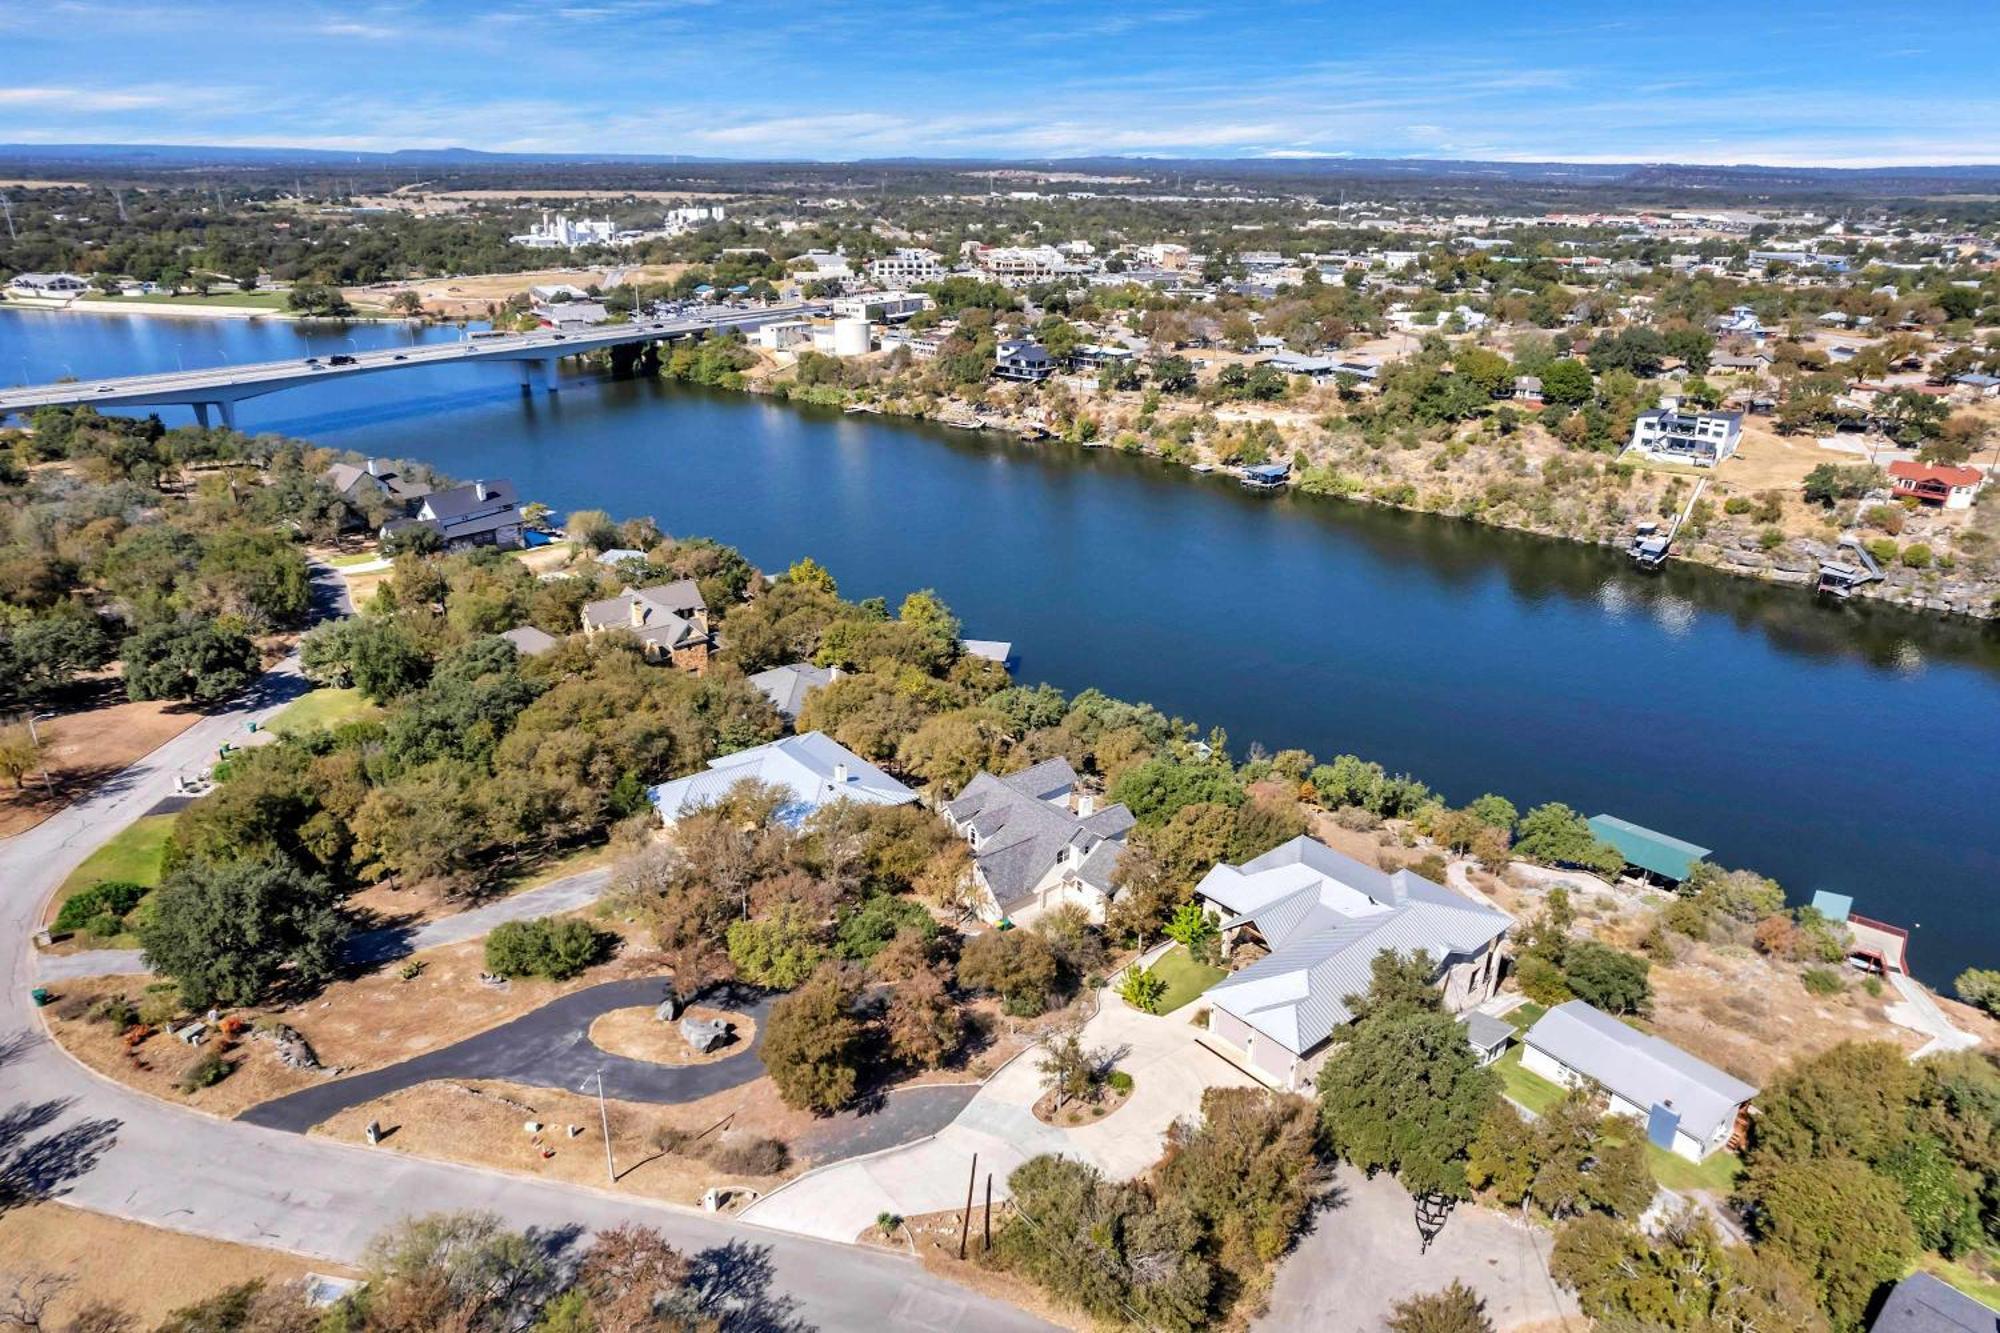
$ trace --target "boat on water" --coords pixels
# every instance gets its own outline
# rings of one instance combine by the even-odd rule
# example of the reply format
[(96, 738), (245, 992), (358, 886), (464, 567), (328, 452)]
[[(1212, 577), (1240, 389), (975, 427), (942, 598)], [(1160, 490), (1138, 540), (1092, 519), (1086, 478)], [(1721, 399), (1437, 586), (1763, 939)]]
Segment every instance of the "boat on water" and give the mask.
[(1212, 474), (1215, 470), (1214, 465), (1207, 463), (1199, 463), (1191, 466), (1191, 471), (1200, 474)]

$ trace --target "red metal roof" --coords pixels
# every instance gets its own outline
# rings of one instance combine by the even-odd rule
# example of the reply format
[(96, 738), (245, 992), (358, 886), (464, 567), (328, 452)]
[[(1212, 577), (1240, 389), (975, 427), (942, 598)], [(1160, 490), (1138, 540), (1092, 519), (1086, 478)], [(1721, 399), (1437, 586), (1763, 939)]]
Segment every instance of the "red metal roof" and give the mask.
[(1893, 479), (1912, 482), (1936, 481), (1952, 487), (1966, 487), (1977, 486), (1983, 478), (1979, 469), (1965, 466), (1933, 465), (1901, 460), (1889, 463), (1888, 472)]

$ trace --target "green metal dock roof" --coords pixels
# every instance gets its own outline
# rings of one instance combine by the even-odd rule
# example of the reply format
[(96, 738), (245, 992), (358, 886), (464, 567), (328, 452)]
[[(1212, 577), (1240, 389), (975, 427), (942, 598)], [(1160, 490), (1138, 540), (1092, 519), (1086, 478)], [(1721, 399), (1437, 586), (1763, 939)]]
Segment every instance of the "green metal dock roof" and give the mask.
[(1675, 881), (1684, 881), (1691, 872), (1694, 864), (1708, 856), (1710, 850), (1614, 816), (1600, 814), (1588, 818), (1587, 823), (1596, 836), (1616, 849), (1629, 864)]

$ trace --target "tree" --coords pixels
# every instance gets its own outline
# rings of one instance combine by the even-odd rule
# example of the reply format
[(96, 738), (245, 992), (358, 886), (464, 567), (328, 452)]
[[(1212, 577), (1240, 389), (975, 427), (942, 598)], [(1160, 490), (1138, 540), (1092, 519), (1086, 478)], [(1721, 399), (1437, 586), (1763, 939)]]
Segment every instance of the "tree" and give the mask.
[(1552, 361), (1540, 373), (1544, 398), (1548, 403), (1575, 407), (1590, 400), (1593, 390), (1593, 379), (1590, 368), (1581, 361), (1565, 358)]
[(123, 653), (125, 687), (133, 700), (184, 700), (206, 705), (218, 704), (242, 692), (261, 671), (261, 660), (255, 645), (243, 633), (194, 616), (148, 625), (128, 640)]
[(1142, 825), (1162, 823), (1185, 807), (1200, 803), (1237, 808), (1245, 799), (1243, 789), (1228, 764), (1211, 761), (1188, 762), (1168, 756), (1155, 756), (1122, 772), (1112, 785), (1109, 799), (1127, 806)]
[(1954, 988), (1961, 999), (1990, 1014), (2000, 1016), (2000, 969), (1967, 968), (1955, 978)]
[(1762, 1247), (1794, 1263), (1819, 1289), (1822, 1307), (1838, 1329), (1858, 1328), (1878, 1288), (1902, 1276), (1919, 1243), (1897, 1183), (1858, 1160), (1842, 1158), (1770, 1163), (1754, 1167), (1742, 1190), (1750, 1202), (1753, 1231)]
[(396, 293), (390, 300), (389, 305), (393, 312), (409, 317), (420, 316), (424, 310), (422, 296), (413, 289), (406, 289)]
[(0, 775), (13, 781), (17, 789), (24, 789), (26, 776), (41, 770), (40, 752), (27, 725), (0, 726)]
[(72, 685), (80, 674), (100, 668), (115, 657), (118, 644), (102, 616), (85, 610), (60, 610), (54, 614), (27, 620), (8, 633), (0, 630), (0, 663), (11, 662), (11, 682), (0, 686), (0, 693), (14, 691), (31, 698), (45, 696)]
[(1493, 1073), (1479, 1064), (1454, 1016), (1444, 1012), (1434, 989), (1427, 986), (1421, 999), (1410, 985), (1408, 965), (1379, 957), (1369, 991), (1347, 1002), (1364, 1016), (1333, 1034), (1340, 1048), (1319, 1073), (1321, 1122), (1329, 1141), (1348, 1161), (1365, 1170), (1392, 1169), (1412, 1193), (1467, 1194), (1465, 1157), (1498, 1091)]
[(1646, 1012), (1650, 1008), (1651, 994), (1648, 978), (1650, 962), (1644, 957), (1612, 948), (1592, 939), (1581, 939), (1571, 942), (1561, 964), (1564, 980), (1573, 994), (1596, 1007), (1615, 1014)]
[(788, 567), (782, 577), (788, 583), (832, 597), (838, 595), (838, 586), (832, 574), (816, 560), (808, 555)]
[(324, 876), (308, 874), (286, 860), (272, 858), (236, 861), (223, 864), (198, 861), (175, 870), (154, 894), (150, 916), (138, 929), (148, 967), (177, 981), (183, 1001), (196, 1010), (215, 1004), (246, 1005), (258, 1002), (282, 980), (300, 991), (316, 987), (333, 978), (348, 925), (334, 888)]
[(1450, 1286), (1440, 1291), (1411, 1297), (1396, 1303), (1384, 1324), (1389, 1333), (1493, 1333), (1494, 1326), (1485, 1313), (1485, 1301), (1461, 1282), (1454, 1280)]
[(756, 985), (782, 990), (794, 989), (810, 977), (824, 957), (819, 927), (798, 904), (786, 902), (763, 918), (733, 922), (727, 933), (730, 958), (740, 977)]
[(1601, 1213), (1588, 1213), (1565, 1224), (1558, 1233), (1549, 1268), (1555, 1279), (1576, 1292), (1582, 1311), (1609, 1328), (1671, 1333), (1829, 1333), (1804, 1275), (1777, 1255), (1722, 1243), (1706, 1215), (1691, 1207), (1667, 1217), (1649, 1233), (1630, 1223)]
[(854, 1012), (860, 989), (845, 970), (829, 963), (798, 989), (778, 1000), (768, 1013), (759, 1054), (786, 1105), (823, 1114), (831, 1114), (851, 1101), (859, 1084), (862, 1027)]
[(1564, 804), (1551, 802), (1535, 807), (1522, 818), (1513, 849), (1519, 856), (1545, 864), (1574, 866), (1613, 876), (1624, 866), (1623, 858), (1616, 850), (1597, 838), (1584, 818)]
[(964, 1035), (962, 1018), (950, 995), (943, 977), (934, 969), (921, 968), (891, 991), (884, 1014), (884, 1030), (892, 1057), (903, 1064), (923, 1068), (939, 1068), (959, 1050)]
[(599, 960), (605, 952), (606, 938), (586, 922), (575, 918), (544, 917), (500, 923), (485, 939), (484, 954), (487, 969), (496, 975), (508, 977), (535, 976), (557, 981), (573, 978)]
[(1055, 1107), (1059, 1109), (1071, 1101), (1094, 1099), (1104, 1059), (1103, 1052), (1087, 1049), (1082, 1045), (1079, 1027), (1066, 1026), (1047, 1040), (1036, 1065), (1046, 1091), (1055, 1098)]
[(1326, 1174), (1320, 1156), (1315, 1108), (1308, 1098), (1261, 1088), (1210, 1088), (1202, 1094), (1199, 1128), (1183, 1120), (1169, 1130), (1166, 1151), (1156, 1173), (1162, 1192), (1191, 1211), (1214, 1239), (1216, 1255), (1224, 1267), (1236, 1273), (1251, 1273), (1283, 1254), (1319, 1191)]
[(1032, 1017), (1047, 1010), (1058, 975), (1058, 962), (1047, 941), (1036, 932), (1023, 930), (989, 930), (973, 938), (963, 949), (957, 975), (961, 985), (999, 995), (1005, 1012), (1016, 1017)]
[(1554, 1220), (1593, 1210), (1635, 1218), (1646, 1209), (1656, 1190), (1642, 1141), (1634, 1134), (1630, 1123), (1607, 1118), (1604, 1094), (1594, 1086), (1575, 1087), (1531, 1122), (1523, 1119), (1510, 1104), (1498, 1101), (1489, 1112), (1469, 1151), (1468, 1174), (1473, 1184), (1490, 1188), (1502, 1202), (1535, 1205)]
[(1183, 946), (1192, 957), (1205, 961), (1211, 952), (1218, 933), (1215, 923), (1201, 904), (1194, 902), (1182, 903), (1165, 928), (1165, 933)]
[(1792, 1162), (1821, 1157), (1856, 1157), (1867, 1162), (1879, 1161), (1900, 1143), (1907, 1131), (1908, 1107), (1918, 1088), (1921, 1075), (1894, 1045), (1886, 1042), (1849, 1042), (1795, 1062), (1759, 1095), (1753, 1142), (1756, 1159), (1777, 1158)]

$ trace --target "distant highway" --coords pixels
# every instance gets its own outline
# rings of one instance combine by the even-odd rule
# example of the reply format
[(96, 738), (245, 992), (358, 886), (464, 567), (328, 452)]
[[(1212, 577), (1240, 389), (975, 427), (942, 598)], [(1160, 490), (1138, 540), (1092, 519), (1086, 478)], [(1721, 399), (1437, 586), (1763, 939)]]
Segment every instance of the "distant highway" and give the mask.
[(0, 417), (44, 407), (89, 404), (102, 407), (189, 406), (205, 426), (213, 409), (225, 425), (234, 425), (234, 407), (237, 402), (301, 385), (427, 365), (496, 361), (520, 362), (523, 385), (555, 388), (554, 365), (561, 357), (701, 335), (717, 330), (750, 329), (772, 322), (825, 313), (824, 304), (801, 303), (748, 310), (721, 307), (661, 320), (526, 333), (473, 336), (457, 341), (261, 363), (54, 383), (0, 391)]

